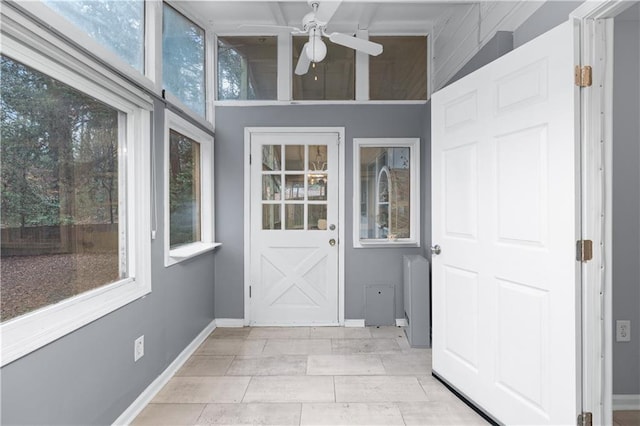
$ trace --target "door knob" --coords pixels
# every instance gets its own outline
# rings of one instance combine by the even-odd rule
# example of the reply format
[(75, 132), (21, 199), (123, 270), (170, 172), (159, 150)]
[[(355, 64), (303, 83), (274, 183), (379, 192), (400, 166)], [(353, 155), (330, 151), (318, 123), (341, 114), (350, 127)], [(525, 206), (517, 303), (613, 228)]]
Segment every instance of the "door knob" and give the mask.
[(329, 240), (329, 245), (331, 246), (335, 246), (336, 242), (336, 240), (332, 238), (332, 239)]
[(439, 245), (435, 245), (431, 247), (431, 251), (433, 255), (439, 255), (441, 252), (441, 247)]

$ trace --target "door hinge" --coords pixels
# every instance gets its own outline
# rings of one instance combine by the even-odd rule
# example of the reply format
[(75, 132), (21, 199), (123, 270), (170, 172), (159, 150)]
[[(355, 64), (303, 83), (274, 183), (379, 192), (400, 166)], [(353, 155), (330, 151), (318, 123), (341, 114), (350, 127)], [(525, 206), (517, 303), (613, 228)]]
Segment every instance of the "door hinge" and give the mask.
[(580, 414), (579, 413), (577, 422), (578, 426), (592, 426), (592, 413), (590, 412), (584, 412)]
[(249, 155), (249, 163), (251, 166), (252, 162), (252, 157), (253, 156)]
[(578, 240), (576, 247), (576, 260), (582, 262), (586, 262), (592, 260), (593, 256), (593, 240)]
[(250, 285), (249, 290), (249, 296), (251, 299), (252, 295), (252, 288)]
[(579, 87), (590, 87), (592, 84), (592, 66), (583, 66), (575, 65), (575, 85)]

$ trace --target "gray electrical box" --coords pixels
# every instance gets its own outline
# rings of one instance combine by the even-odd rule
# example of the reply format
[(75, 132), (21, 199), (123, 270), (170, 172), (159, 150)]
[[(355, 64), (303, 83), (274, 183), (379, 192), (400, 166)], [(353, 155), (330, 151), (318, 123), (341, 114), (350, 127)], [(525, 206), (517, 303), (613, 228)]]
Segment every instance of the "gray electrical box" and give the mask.
[(403, 255), (403, 280), (404, 302), (405, 317), (407, 325), (404, 329), (406, 335), (409, 343), (412, 347), (430, 347), (430, 301), (429, 290), (430, 286), (429, 271), (429, 264), (427, 259), (421, 256), (415, 255)]
[(373, 285), (365, 287), (365, 324), (368, 326), (385, 326), (394, 325), (395, 321), (395, 306), (394, 287), (382, 285)]

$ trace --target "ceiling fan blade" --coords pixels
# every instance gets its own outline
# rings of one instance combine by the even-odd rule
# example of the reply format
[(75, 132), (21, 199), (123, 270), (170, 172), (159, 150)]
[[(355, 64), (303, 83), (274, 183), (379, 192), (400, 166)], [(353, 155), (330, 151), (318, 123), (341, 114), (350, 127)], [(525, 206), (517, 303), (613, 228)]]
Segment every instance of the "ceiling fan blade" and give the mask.
[(383, 52), (383, 47), (381, 44), (358, 38), (344, 34), (335, 32), (328, 35), (329, 39), (334, 43), (344, 46), (366, 53), (370, 55), (377, 56)]
[(300, 54), (294, 73), (295, 72), (296, 75), (303, 75), (307, 73), (311, 62), (306, 53), (306, 47), (308, 43), (305, 43)]
[(318, 8), (315, 14), (315, 20), (325, 24), (329, 22), (329, 21), (335, 13), (343, 0), (328, 0), (326, 1), (320, 1)]
[(267, 24), (242, 24), (237, 27), (239, 29), (255, 28), (258, 29), (266, 28), (279, 29), (284, 29), (291, 30), (293, 34), (294, 33), (299, 34), (297, 33), (303, 34), (306, 32), (296, 27), (290, 26), (273, 25)]

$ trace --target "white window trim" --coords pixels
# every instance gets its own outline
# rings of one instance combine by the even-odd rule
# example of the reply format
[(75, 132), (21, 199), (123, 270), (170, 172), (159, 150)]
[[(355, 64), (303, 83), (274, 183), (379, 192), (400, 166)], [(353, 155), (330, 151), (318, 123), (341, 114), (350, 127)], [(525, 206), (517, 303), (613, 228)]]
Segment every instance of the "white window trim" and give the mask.
[(127, 174), (126, 191), (128, 195), (126, 202), (127, 222), (127, 261), (129, 278), (86, 292), (4, 322), (0, 326), (2, 341), (1, 366), (6, 365), (149, 293), (151, 289), (151, 255), (149, 210), (150, 202), (150, 111), (152, 107), (150, 99), (142, 93), (122, 84), (122, 80), (105, 69), (96, 70), (96, 64), (78, 53), (71, 55), (67, 52), (68, 46), (10, 8), (5, 7), (2, 12), (2, 39), (1, 53), (93, 97), (118, 110), (126, 116), (126, 146), (119, 146), (119, 159), (125, 159), (123, 172)]
[[(165, 110), (164, 153), (164, 196), (165, 200), (164, 207), (164, 239), (165, 267), (167, 267), (215, 249), (221, 243), (215, 243), (214, 234), (214, 187), (213, 183), (214, 147), (214, 140), (213, 136), (205, 132), (178, 115), (169, 110)], [(170, 153), (169, 149), (170, 141), (170, 130), (173, 130), (191, 139), (200, 144), (200, 176), (201, 210), (200, 214), (201, 226), (200, 241), (179, 246), (174, 248), (170, 248), (170, 197), (169, 193), (170, 183)]]
[[(420, 247), (420, 201), (419, 197), (420, 191), (420, 138), (353, 138), (353, 183), (354, 187), (353, 204), (353, 248), (396, 247)], [(361, 186), (360, 181), (360, 149), (364, 147), (408, 147), (410, 151), (410, 180), (411, 184), (410, 197), (410, 237), (395, 240), (379, 239), (360, 239), (360, 218), (361, 214), (360, 201)]]

